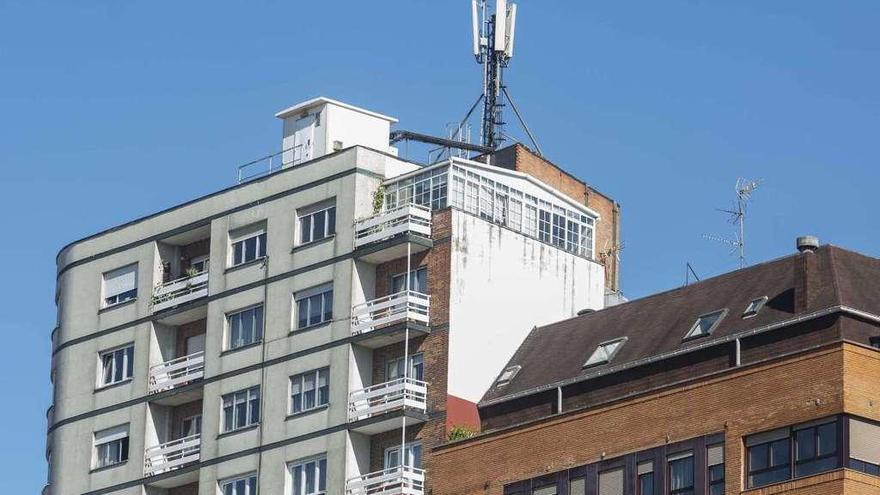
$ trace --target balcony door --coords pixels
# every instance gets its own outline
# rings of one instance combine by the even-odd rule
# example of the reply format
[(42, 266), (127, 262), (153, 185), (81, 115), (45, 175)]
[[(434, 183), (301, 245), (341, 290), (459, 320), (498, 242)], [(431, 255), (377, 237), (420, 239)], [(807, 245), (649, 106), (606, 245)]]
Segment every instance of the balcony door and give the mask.
[(206, 333), (189, 336), (186, 340), (186, 355), (191, 355), (197, 352), (203, 352), (205, 349), (205, 345)]
[(317, 114), (311, 114), (299, 119), (295, 123), (294, 146), (293, 154), (294, 152), (293, 164), (301, 163), (310, 160), (313, 154), (313, 148), (315, 136), (315, 128), (317, 124)]
[[(420, 441), (415, 442), (407, 443), (404, 447), (405, 465), (413, 468), (422, 469), (422, 446)], [(400, 445), (386, 449), (384, 460), (384, 468), (389, 469), (399, 467), (401, 459), (400, 450)]]

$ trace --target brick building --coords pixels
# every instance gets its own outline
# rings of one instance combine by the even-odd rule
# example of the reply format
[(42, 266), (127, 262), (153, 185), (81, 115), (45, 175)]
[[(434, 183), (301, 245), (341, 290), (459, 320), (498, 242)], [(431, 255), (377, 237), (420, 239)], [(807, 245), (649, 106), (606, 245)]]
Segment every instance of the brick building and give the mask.
[(800, 253), (733, 272), (687, 286), (534, 329), (479, 404), (483, 433), (434, 449), (434, 495), (555, 495), (880, 494), (880, 350), (880, 317), (880, 260), (831, 246), (817, 247), (806, 241)]

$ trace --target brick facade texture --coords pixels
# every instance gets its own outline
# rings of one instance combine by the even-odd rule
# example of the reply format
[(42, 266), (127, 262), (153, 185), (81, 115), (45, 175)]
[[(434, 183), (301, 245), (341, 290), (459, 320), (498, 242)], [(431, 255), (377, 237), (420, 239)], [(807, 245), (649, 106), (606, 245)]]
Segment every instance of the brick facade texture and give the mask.
[[(495, 432), (470, 440), (441, 447), (434, 452), (432, 469), (433, 495), (501, 495), (505, 484), (698, 436), (723, 432), (725, 436), (727, 493), (743, 493), (743, 436), (845, 412), (880, 421), (880, 403), (875, 402), (880, 389), (875, 378), (880, 372), (880, 353), (864, 346), (836, 341), (796, 355), (744, 368), (597, 408), (564, 414)], [(880, 493), (879, 479), (843, 470), (745, 492), (750, 494), (791, 493), (801, 494)]]
[(539, 156), (521, 144), (518, 143), (497, 151), (494, 155), (494, 165), (518, 171), (529, 175), (565, 194), (577, 202), (586, 206), (597, 212), (601, 217), (595, 232), (596, 259), (604, 264), (606, 269), (606, 288), (615, 291), (619, 289), (619, 264), (616, 250), (620, 243), (620, 206), (615, 201), (594, 189), (584, 182), (547, 160)]

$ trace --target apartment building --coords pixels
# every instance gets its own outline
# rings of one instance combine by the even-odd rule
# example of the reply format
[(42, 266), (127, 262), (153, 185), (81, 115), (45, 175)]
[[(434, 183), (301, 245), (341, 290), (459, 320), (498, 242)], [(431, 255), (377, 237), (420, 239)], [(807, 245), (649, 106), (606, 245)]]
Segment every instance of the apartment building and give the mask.
[(534, 329), (479, 404), (482, 434), (434, 449), (433, 494), (563, 495), (880, 494), (880, 345), (880, 260), (831, 246), (819, 246), (815, 238), (800, 238), (799, 253), (679, 288)]
[(52, 333), (53, 403), (47, 414), (48, 494), (247, 495), (257, 494), (430, 494), (435, 482), (432, 451), (457, 427), (478, 427), (477, 404), (532, 328), (605, 306), (606, 295), (617, 292), (617, 262), (608, 246), (618, 245), (619, 211), (616, 203), (519, 145), (478, 160), (451, 158), (425, 167), (400, 158), (388, 140), (393, 118), (325, 98), (313, 99), (276, 114), (283, 122), (282, 152), (272, 156), (265, 174), (245, 178), (237, 185), (71, 243), (59, 252), (56, 299), (59, 323)]

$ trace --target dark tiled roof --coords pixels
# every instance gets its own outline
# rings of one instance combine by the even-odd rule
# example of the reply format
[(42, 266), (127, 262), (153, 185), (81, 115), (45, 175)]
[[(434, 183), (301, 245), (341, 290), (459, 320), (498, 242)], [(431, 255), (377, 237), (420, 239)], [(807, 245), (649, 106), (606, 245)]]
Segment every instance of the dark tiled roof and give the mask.
[[(797, 313), (795, 299), (799, 273), (805, 267), (803, 256), (814, 256), (808, 269), (813, 290), (808, 305), (799, 312), (804, 313), (841, 305), (880, 315), (880, 260), (827, 245), (810, 254), (796, 254), (725, 274), (684, 287), (650, 296), (534, 329), (513, 356), (506, 367), (517, 365), (522, 367), (506, 387), (493, 386), (483, 398), (483, 404), (526, 393), (533, 389), (643, 360), (704, 343), (708, 340), (731, 335), (791, 319)], [(709, 337), (683, 340), (699, 316), (722, 308), (729, 311)], [(583, 365), (599, 344), (624, 336), (628, 339), (609, 363), (584, 369)], [(766, 295), (770, 299), (756, 316), (743, 320), (742, 315), (750, 300)]]

